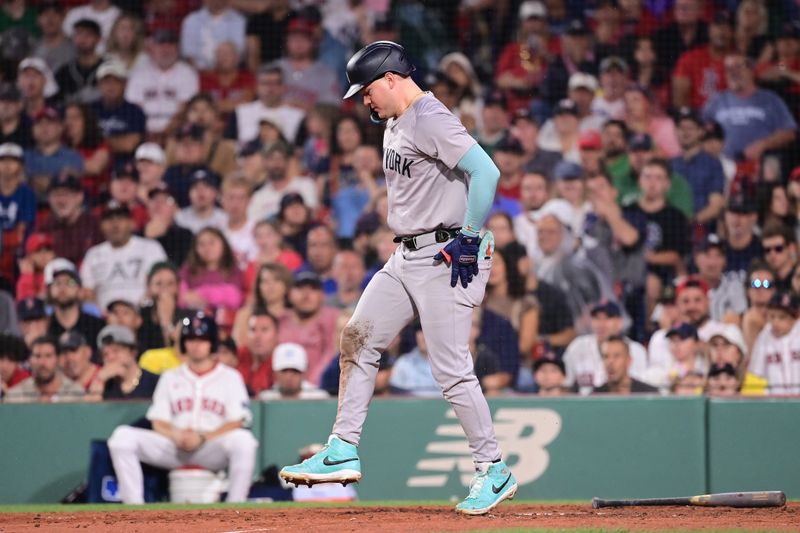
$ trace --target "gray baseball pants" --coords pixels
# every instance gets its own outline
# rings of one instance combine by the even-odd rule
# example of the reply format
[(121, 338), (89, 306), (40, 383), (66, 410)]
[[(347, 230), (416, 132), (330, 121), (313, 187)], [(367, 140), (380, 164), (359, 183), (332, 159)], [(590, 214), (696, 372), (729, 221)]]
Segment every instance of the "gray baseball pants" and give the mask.
[(339, 405), (333, 434), (348, 442), (358, 445), (375, 384), (381, 354), (406, 325), (418, 314), (426, 341), (433, 375), (456, 414), (467, 437), (475, 462), (493, 462), (502, 456), (495, 436), (490, 410), (473, 369), (473, 360), (468, 347), (472, 322), (473, 308), (481, 304), (491, 268), (491, 259), (480, 258), (478, 274), (465, 290), (459, 283), (454, 289), (450, 285), (451, 270), (444, 264), (434, 262), (433, 257), (446, 243), (425, 246), (413, 252), (401, 243), (383, 268), (371, 280), (361, 297), (352, 317), (343, 331), (341, 341)]

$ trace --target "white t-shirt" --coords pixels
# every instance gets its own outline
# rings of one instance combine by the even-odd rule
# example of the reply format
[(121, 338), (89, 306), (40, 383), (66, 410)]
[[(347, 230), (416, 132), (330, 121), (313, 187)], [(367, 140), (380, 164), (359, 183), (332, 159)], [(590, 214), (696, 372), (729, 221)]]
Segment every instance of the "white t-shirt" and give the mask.
[(180, 60), (167, 70), (161, 69), (148, 57), (140, 65), (130, 72), (125, 97), (129, 101), (139, 105), (143, 110), (147, 118), (147, 131), (153, 133), (162, 132), (184, 103), (194, 96), (199, 91), (199, 78), (197, 73), (190, 65)]
[(294, 143), (301, 124), (305, 117), (305, 111), (286, 105), (271, 108), (267, 107), (259, 100), (242, 104), (236, 107), (237, 138), (242, 145), (258, 137), (261, 119), (266, 119), (278, 126), (287, 142)]
[(144, 295), (146, 286), (146, 279), (152, 265), (167, 258), (162, 246), (157, 241), (133, 235), (125, 246), (114, 249), (108, 240), (92, 247), (87, 251), (80, 270), (83, 286), (95, 291), (96, 301), (101, 309), (105, 309), (108, 303), (116, 299), (122, 299), (138, 304)]
[(313, 210), (318, 206), (316, 185), (311, 178), (303, 176), (296, 176), (291, 179), (286, 187), (281, 190), (276, 190), (270, 181), (266, 183), (254, 193), (248, 207), (248, 218), (254, 221), (258, 221), (270, 218), (278, 214), (280, 207), (281, 198), (286, 194), (291, 192), (295, 192), (301, 195), (306, 206)]
[(157, 420), (168, 422), (177, 429), (190, 429), (202, 433), (211, 432), (230, 422), (242, 421), (245, 426), (249, 425), (252, 419), (249, 397), (241, 374), (234, 369), (219, 363), (210, 371), (202, 375), (195, 374), (185, 363), (177, 368), (166, 371), (161, 375), (153, 395), (153, 402), (147, 413), (147, 418), (152, 421)]
[(616, 120), (623, 120), (625, 115), (625, 106), (623, 97), (614, 101), (610, 101), (602, 97), (596, 97), (593, 101), (591, 106), (592, 114), (600, 117), (605, 120), (615, 119)]
[(71, 38), (73, 34), (73, 27), (76, 22), (82, 19), (89, 19), (94, 21), (100, 26), (101, 32), (101, 41), (97, 44), (96, 52), (101, 55), (105, 52), (106, 42), (113, 26), (121, 11), (118, 7), (112, 4), (106, 9), (102, 11), (97, 10), (90, 4), (75, 7), (68, 11), (63, 21), (62, 28), (65, 35)]
[[(648, 367), (643, 380), (662, 389), (670, 386), (670, 375), (675, 367), (675, 362), (670, 349), (669, 340), (666, 336), (668, 330), (664, 329), (660, 329), (652, 335), (648, 347)], [(722, 323), (712, 320), (707, 320), (698, 330), (698, 337), (703, 342), (708, 342), (711, 335), (720, 330)], [(704, 368), (696, 368), (701, 372), (705, 370)]]
[[(579, 394), (586, 395), (593, 393), (593, 387), (597, 387), (606, 383), (608, 379), (602, 359), (596, 335), (588, 334), (576, 338), (568, 346), (563, 357), (566, 372), (565, 385), (570, 387), (577, 382)], [(638, 342), (629, 340), (630, 355), (632, 360), (629, 369), (630, 376), (638, 380), (647, 382), (645, 375), (647, 367), (647, 350)]]
[(230, 229), (227, 223), (221, 229), (233, 250), (240, 268), (244, 271), (249, 261), (256, 259), (258, 252), (258, 248), (254, 240), (253, 231), (255, 224), (252, 220), (248, 220), (241, 228), (235, 231)]
[(195, 234), (205, 227), (213, 227), (222, 231), (227, 224), (227, 215), (221, 208), (215, 208), (208, 217), (201, 218), (190, 205), (180, 210), (175, 216), (175, 223), (180, 226), (190, 230)]

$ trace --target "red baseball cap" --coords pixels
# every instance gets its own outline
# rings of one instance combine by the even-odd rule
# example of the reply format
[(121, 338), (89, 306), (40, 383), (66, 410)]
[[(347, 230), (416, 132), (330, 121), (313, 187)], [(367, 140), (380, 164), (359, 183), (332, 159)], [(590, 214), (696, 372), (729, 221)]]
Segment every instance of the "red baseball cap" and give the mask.
[(579, 149), (594, 150), (598, 150), (602, 148), (602, 142), (600, 133), (597, 130), (591, 129), (580, 132), (578, 143)]
[(317, 28), (317, 26), (314, 22), (303, 17), (294, 17), (289, 23), (287, 29), (287, 33), (296, 32), (304, 33), (311, 37)]
[(690, 288), (699, 288), (705, 294), (709, 293), (710, 288), (707, 282), (702, 278), (696, 275), (688, 275), (679, 280), (676, 286), (676, 296), (680, 296), (683, 290)]
[(26, 254), (31, 254), (43, 248), (48, 248), (52, 249), (54, 244), (51, 235), (44, 233), (34, 233), (29, 236), (25, 246)]
[(791, 172), (789, 177), (789, 181), (800, 181), (800, 166), (796, 166)]

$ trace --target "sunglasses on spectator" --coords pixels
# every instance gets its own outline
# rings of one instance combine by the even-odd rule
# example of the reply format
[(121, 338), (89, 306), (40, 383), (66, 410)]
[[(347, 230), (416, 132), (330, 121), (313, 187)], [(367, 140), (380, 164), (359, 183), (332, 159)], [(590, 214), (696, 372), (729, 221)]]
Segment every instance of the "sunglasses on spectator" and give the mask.
[(754, 289), (769, 289), (773, 288), (773, 282), (767, 279), (754, 278), (750, 283), (750, 287)]
[(785, 250), (785, 245), (778, 245), (770, 247), (765, 247), (763, 248), (764, 252), (765, 255), (770, 253), (773, 252), (777, 253), (781, 253)]

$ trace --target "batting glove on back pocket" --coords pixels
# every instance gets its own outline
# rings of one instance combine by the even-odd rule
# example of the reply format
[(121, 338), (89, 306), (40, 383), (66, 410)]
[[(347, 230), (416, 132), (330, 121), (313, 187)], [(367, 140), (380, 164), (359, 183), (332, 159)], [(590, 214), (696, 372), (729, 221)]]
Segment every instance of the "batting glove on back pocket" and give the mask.
[(451, 287), (455, 287), (460, 279), (463, 288), (467, 288), (468, 285), (479, 272), (478, 261), (478, 256), (481, 239), (480, 236), (470, 236), (458, 233), (454, 239), (450, 242), (434, 256), (434, 260), (439, 261), (444, 261), (451, 266)]

